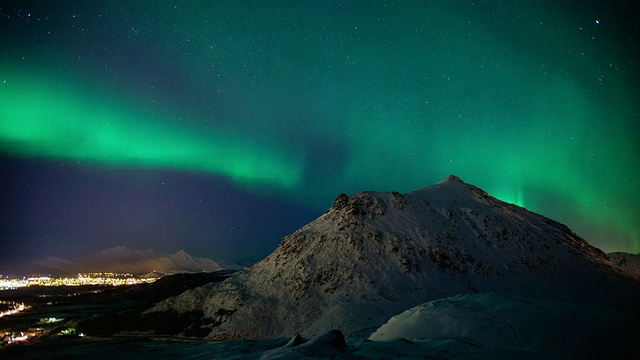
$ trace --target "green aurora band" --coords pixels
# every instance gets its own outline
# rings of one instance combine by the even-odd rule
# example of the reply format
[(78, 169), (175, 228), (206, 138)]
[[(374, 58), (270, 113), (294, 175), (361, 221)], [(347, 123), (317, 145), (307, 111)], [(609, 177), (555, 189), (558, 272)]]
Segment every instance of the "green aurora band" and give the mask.
[(0, 142), (3, 151), (17, 155), (64, 159), (121, 167), (144, 167), (199, 171), (226, 176), (238, 184), (251, 188), (254, 184), (279, 187), (291, 187), (299, 184), (301, 164), (288, 156), (266, 145), (244, 140), (230, 134), (203, 136), (194, 130), (167, 126), (171, 121), (131, 110), (123, 106), (105, 106), (105, 100), (92, 95), (90, 91), (84, 91), (56, 81), (41, 82), (42, 76), (28, 76), (14, 73), (4, 74), (5, 83), (2, 87), (2, 96), (9, 100), (0, 107)]
[[(630, 36), (634, 30), (615, 19), (612, 6), (592, 7), (550, 1), (543, 6), (528, 2), (498, 5), (479, 1), (471, 11), (468, 2), (355, 2), (338, 6), (332, 1), (296, 4), (211, 1), (207, 6), (138, 1), (115, 3), (109, 12), (92, 5), (52, 30), (49, 36), (67, 47), (55, 56), (74, 70), (59, 70), (40, 48), (15, 45), (16, 52), (0, 69), (0, 150), (11, 155), (69, 159), (117, 167), (153, 167), (204, 172), (223, 176), (252, 191), (274, 194), (319, 209), (327, 208), (337, 193), (369, 190), (406, 192), (429, 185), (452, 173), (502, 199), (564, 222), (602, 250), (640, 252), (640, 76), (637, 63), (640, 52)], [(85, 29), (69, 42), (64, 38), (72, 20)], [(158, 98), (158, 103), (139, 105), (133, 99)], [(109, 50), (128, 54), (111, 57)]]

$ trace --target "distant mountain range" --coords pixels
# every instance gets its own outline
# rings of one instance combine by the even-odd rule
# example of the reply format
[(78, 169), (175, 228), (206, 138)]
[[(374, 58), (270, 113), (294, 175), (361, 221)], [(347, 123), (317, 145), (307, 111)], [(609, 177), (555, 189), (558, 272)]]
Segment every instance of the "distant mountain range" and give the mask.
[[(588, 305), (607, 306), (636, 311), (640, 300), (640, 282), (638, 277), (614, 264), (603, 252), (592, 246), (565, 225), (512, 204), (503, 202), (454, 176), (449, 176), (437, 184), (406, 194), (396, 193), (362, 192), (350, 196), (340, 194), (331, 208), (317, 219), (283, 239), (274, 252), (245, 272), (219, 283), (204, 285), (163, 301), (147, 311), (144, 316), (161, 316), (165, 314), (200, 314), (184, 333), (204, 333), (210, 339), (255, 338), (291, 336), (298, 333), (304, 336), (316, 336), (337, 327), (348, 334), (382, 325), (391, 317), (420, 304), (461, 294), (484, 293), (507, 293), (515, 296)], [(489, 297), (498, 301), (505, 297)]]
[(183, 250), (177, 252), (173, 254), (157, 254), (150, 250), (145, 251), (129, 249), (122, 246), (105, 250), (73, 260), (69, 260), (55, 257), (48, 257), (23, 264), (19, 267), (32, 274), (63, 276), (75, 276), (79, 273), (97, 272), (129, 273), (138, 275), (156, 273), (162, 274), (169, 273), (200, 272), (211, 272), (227, 268), (240, 268), (239, 266), (231, 263), (222, 264), (210, 259), (193, 257)]

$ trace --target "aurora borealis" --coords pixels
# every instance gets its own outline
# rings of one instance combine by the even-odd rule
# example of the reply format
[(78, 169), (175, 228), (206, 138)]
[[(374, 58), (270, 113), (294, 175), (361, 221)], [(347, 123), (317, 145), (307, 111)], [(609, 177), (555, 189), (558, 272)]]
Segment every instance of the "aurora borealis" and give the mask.
[(298, 164), (282, 155), (274, 155), (272, 150), (249, 141), (242, 141), (218, 134), (199, 135), (195, 129), (190, 131), (172, 126), (168, 120), (117, 108), (105, 107), (97, 100), (79, 93), (66, 93), (63, 89), (30, 83), (28, 75), (20, 74), (14, 77), (10, 76), (4, 90), (12, 101), (3, 108), (2, 118), (20, 120), (3, 122), (0, 129), (4, 139), (9, 143), (7, 150), (16, 154), (31, 155), (119, 165), (146, 166), (201, 171), (224, 175), (239, 183), (252, 182), (266, 182), (285, 187), (295, 185), (299, 177)]
[(536, 2), (372, 1), (338, 2), (227, 1), (201, 2), (144, 1), (70, 2), (16, 1), (0, 7), (0, 142), (2, 179), (0, 236), (4, 250), (0, 259), (59, 255), (122, 245), (171, 251), (183, 248), (200, 256), (259, 258), (272, 250), (281, 238), (321, 214), (340, 192), (416, 190), (453, 173), (495, 196), (561, 221), (603, 251), (640, 252), (640, 113), (638, 9), (623, 2)]

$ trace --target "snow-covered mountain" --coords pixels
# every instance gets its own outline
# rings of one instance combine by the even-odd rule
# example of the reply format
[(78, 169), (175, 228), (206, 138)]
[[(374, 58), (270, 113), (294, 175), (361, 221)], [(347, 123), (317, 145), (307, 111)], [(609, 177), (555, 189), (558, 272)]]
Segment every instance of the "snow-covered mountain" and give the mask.
[(609, 259), (614, 263), (634, 274), (640, 276), (640, 254), (633, 254), (622, 252), (616, 252), (608, 254)]
[(150, 250), (145, 251), (133, 250), (123, 246), (119, 246), (101, 251), (75, 260), (68, 260), (52, 257), (37, 260), (22, 266), (23, 269), (27, 269), (30, 273), (50, 274), (57, 276), (74, 276), (82, 272), (104, 272), (146, 274), (151, 273), (155, 270), (158, 273), (207, 272), (220, 271), (223, 267), (213, 260), (204, 258), (194, 258), (183, 250), (168, 255), (156, 253)]
[(57, 257), (47, 257), (29, 262), (26, 266), (19, 267), (18, 264), (7, 264), (9, 269), (13, 268), (16, 269), (20, 268), (30, 272), (28, 273), (19, 274), (22, 276), (36, 274), (65, 274), (63, 275), (72, 274), (77, 268), (78, 264), (70, 260)]
[(167, 255), (157, 255), (151, 251), (139, 251), (127, 249), (126, 247), (118, 247), (106, 250), (94, 255), (80, 261), (82, 268), (96, 268), (103, 272), (127, 272), (137, 274), (144, 274), (153, 272), (154, 270), (160, 273), (199, 272), (210, 272), (222, 269), (222, 267), (213, 260), (202, 258), (193, 258), (183, 250)]
[(566, 226), (520, 207), (497, 200), (478, 188), (465, 183), (455, 176), (449, 176), (437, 184), (407, 194), (364, 192), (349, 196), (340, 194), (331, 208), (320, 217), (285, 238), (273, 253), (247, 271), (218, 284), (208, 284), (164, 301), (147, 311), (148, 316), (161, 316), (163, 312), (183, 314), (201, 312), (204, 316), (193, 326), (209, 332), (208, 339), (277, 337), (294, 335), (315, 336), (337, 327), (347, 333), (381, 325), (393, 315), (428, 301), (466, 293), (495, 292), (555, 300), (607, 305), (626, 308), (638, 305), (640, 289), (637, 279), (615, 266), (603, 252), (593, 247)]

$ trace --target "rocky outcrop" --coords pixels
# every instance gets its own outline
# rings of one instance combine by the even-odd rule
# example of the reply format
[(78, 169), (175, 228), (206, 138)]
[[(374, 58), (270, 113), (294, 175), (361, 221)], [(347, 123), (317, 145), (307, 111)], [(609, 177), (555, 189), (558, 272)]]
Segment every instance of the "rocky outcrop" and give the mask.
[(636, 275), (640, 276), (640, 254), (631, 254), (623, 252), (614, 252), (608, 254), (609, 259), (614, 263), (624, 269)]

